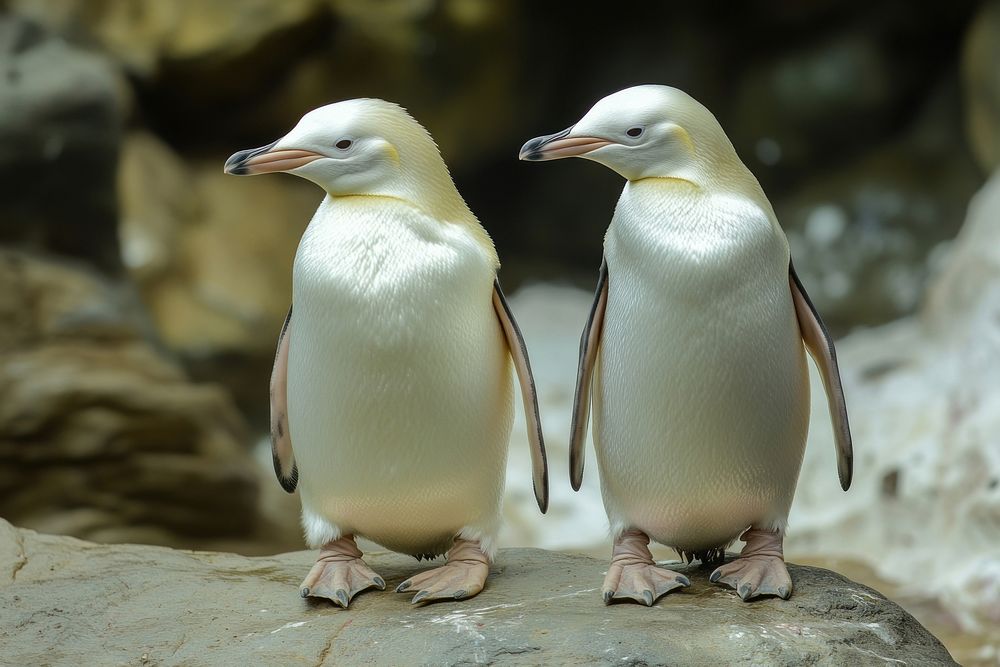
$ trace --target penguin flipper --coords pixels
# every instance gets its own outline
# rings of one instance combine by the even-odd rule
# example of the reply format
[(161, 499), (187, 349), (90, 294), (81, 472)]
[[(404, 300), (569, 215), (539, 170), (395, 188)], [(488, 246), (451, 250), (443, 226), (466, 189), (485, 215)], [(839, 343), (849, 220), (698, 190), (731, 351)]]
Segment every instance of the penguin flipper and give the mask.
[(608, 295), (608, 272), (606, 260), (602, 260), (595, 297), (586, 326), (581, 337), (578, 372), (573, 411), (570, 441), (570, 475), (572, 488), (578, 492), (582, 483), (585, 458), (584, 447), (590, 414), (592, 377), (603, 332), (603, 325)]
[(531, 451), (534, 493), (540, 510), (544, 515), (548, 504), (548, 483), (547, 462), (536, 391), (524, 340), (499, 285), (499, 281), (495, 279), (492, 301), (498, 320), (505, 335), (508, 347), (519, 381), (527, 424), (528, 438)]
[(270, 421), (273, 465), (279, 483), (286, 492), (293, 493), (297, 487), (298, 473), (294, 458), (288, 424), (287, 395), (287, 377), (289, 340), (288, 331), (291, 323), (292, 311), (290, 307), (280, 333), (270, 382)]
[(853, 448), (844, 394), (833, 340), (790, 263), (789, 268), (789, 282), (801, 334), (806, 347), (813, 358), (822, 377), (832, 419), (837, 452), (839, 480), (844, 491), (849, 489), (853, 475)]

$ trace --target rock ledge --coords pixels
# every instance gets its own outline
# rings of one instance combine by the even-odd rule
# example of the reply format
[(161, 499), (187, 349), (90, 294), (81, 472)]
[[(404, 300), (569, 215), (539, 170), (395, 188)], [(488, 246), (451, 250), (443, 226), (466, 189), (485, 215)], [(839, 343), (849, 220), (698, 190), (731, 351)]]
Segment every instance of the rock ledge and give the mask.
[(606, 564), (593, 558), (528, 549), (502, 550), (484, 592), (472, 600), (413, 608), (408, 596), (391, 593), (392, 587), (425, 565), (399, 555), (382, 552), (368, 554), (368, 562), (387, 580), (387, 592), (362, 593), (347, 611), (297, 597), (297, 585), (313, 560), (310, 551), (255, 558), (223, 553), (183, 551), (151, 546), (101, 545), (14, 528), (0, 518), (0, 664), (206, 665), (503, 664), (614, 664), (618, 665), (755, 664), (954, 664), (945, 648), (910, 615), (875, 591), (827, 570), (792, 565), (789, 569), (797, 590), (790, 601), (766, 600), (748, 604), (707, 581), (708, 570), (680, 566), (692, 578), (691, 588), (663, 599), (652, 608), (621, 604), (605, 608), (597, 592)]

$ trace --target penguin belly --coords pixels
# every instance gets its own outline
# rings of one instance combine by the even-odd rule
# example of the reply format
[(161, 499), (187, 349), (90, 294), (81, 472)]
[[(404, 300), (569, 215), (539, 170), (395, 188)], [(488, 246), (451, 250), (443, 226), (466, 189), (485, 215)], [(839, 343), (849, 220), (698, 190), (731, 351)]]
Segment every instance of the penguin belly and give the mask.
[(612, 228), (607, 245), (609, 295), (594, 389), (594, 436), (605, 504), (613, 533), (636, 527), (658, 542), (693, 554), (727, 546), (749, 526), (783, 528), (794, 493), (808, 428), (809, 388), (805, 356), (787, 280), (787, 249), (766, 239), (746, 252), (722, 253), (712, 257), (660, 247), (654, 264), (636, 262), (627, 233), (616, 236)]
[(289, 428), (299, 472), (303, 507), (346, 533), (363, 536), (392, 550), (415, 555), (435, 555), (445, 552), (458, 532), (470, 527), (486, 532), (498, 527), (512, 414), (511, 371), (503, 335), (491, 305), (493, 270), (481, 249), (459, 227), (431, 219), (403, 203), (382, 202), (378, 207), (347, 201), (322, 207), (302, 239), (296, 258), (293, 282), (294, 318), (290, 334), (288, 380)]

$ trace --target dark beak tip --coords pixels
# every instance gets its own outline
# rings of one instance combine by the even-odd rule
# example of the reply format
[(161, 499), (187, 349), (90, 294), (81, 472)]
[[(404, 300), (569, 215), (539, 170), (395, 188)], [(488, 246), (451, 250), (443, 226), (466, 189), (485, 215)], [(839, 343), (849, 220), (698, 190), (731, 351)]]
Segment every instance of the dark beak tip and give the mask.
[(537, 161), (542, 157), (542, 153), (539, 149), (548, 137), (537, 137), (529, 140), (523, 145), (518, 154), (519, 160), (526, 161)]
[(224, 167), (224, 173), (235, 175), (245, 175), (250, 173), (245, 164), (249, 159), (257, 155), (263, 154), (273, 148), (279, 142), (275, 141), (265, 146), (257, 148), (242, 150), (235, 153), (226, 160)]
[(247, 169), (243, 164), (248, 156), (246, 155), (251, 151), (239, 151), (228, 158), (225, 163), (223, 171), (227, 174), (242, 175), (247, 173)]
[(575, 126), (572, 126), (554, 134), (536, 137), (527, 141), (522, 147), (519, 153), (519, 159), (523, 161), (540, 161), (545, 159), (543, 147), (553, 141), (567, 137)]

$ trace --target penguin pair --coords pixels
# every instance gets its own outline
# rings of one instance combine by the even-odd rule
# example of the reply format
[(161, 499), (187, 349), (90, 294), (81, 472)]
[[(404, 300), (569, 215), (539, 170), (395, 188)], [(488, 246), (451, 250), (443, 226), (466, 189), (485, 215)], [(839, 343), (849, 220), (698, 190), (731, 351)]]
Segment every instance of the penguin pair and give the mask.
[[(547, 466), (535, 391), (525, 344), (495, 276), (500, 263), (491, 240), (460, 196), (430, 135), (399, 106), (371, 98), (326, 105), (305, 115), (290, 133), (267, 147), (235, 153), (226, 163), (227, 174), (256, 174), (283, 171), (311, 180), (327, 192), (298, 246), (293, 269), (293, 303), (280, 336), (271, 382), (272, 442), (276, 475), (286, 491), (300, 490), (305, 537), (320, 556), (300, 587), (302, 596), (324, 597), (345, 608), (356, 593), (386, 584), (363, 560), (355, 535), (418, 558), (447, 554), (446, 563), (401, 582), (396, 592), (413, 592), (412, 603), (472, 597), (482, 590), (496, 546), (513, 409), (512, 365), (527, 417), (536, 501), (544, 514), (548, 500)], [(615, 546), (602, 591), (605, 602), (627, 598), (647, 605), (671, 590), (689, 585), (687, 577), (655, 564), (647, 547), (651, 539), (718, 567), (709, 579), (733, 587), (744, 601), (760, 595), (790, 596), (793, 587), (782, 558), (782, 539), (805, 445), (810, 405), (805, 349), (812, 353), (823, 378), (833, 417), (841, 484), (846, 491), (851, 481), (852, 447), (833, 343), (790, 264), (788, 244), (765, 195), (710, 111), (676, 88), (647, 84), (602, 98), (574, 127), (526, 142), (519, 157), (531, 161), (583, 156), (613, 169), (627, 180), (608, 230), (595, 300), (581, 343), (570, 452), (571, 484), (579, 490), (591, 407), (602, 491)], [(722, 564), (724, 549), (739, 537), (746, 543), (738, 559)]]

